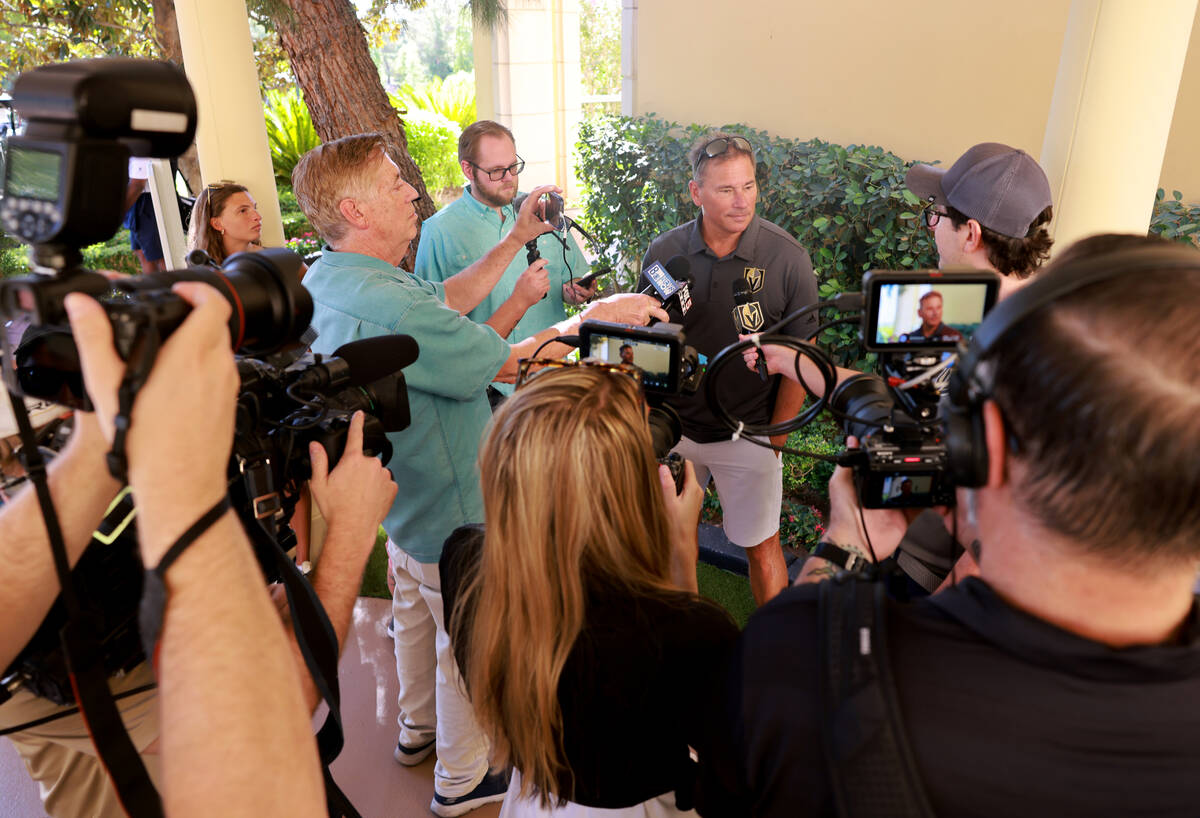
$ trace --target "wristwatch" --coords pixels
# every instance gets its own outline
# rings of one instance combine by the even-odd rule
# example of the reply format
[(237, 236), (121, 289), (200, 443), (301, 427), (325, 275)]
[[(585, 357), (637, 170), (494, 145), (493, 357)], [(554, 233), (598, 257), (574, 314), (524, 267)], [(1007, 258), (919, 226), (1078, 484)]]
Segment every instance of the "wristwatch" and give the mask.
[(811, 556), (818, 557), (834, 564), (847, 571), (861, 573), (870, 562), (857, 553), (826, 541), (820, 541), (810, 552)]

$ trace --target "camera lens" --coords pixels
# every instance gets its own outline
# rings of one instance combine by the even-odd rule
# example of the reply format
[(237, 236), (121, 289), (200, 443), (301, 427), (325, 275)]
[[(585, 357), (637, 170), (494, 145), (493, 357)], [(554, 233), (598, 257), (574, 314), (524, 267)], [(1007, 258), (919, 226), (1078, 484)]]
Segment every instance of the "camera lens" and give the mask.
[[(268, 354), (299, 339), (311, 320), (313, 307), (311, 297), (300, 281), (301, 258), (290, 250), (274, 248), (235, 254), (219, 270), (197, 267), (119, 280), (118, 287), (132, 293), (147, 290), (165, 290), (178, 281), (200, 281), (211, 285), (229, 301), (233, 309), (230, 319), (231, 345), (241, 353), (256, 356)], [(181, 320), (170, 326), (159, 326), (164, 338)]]
[(681, 421), (676, 411), (668, 405), (650, 407), (648, 420), (655, 459), (663, 459), (679, 443), (682, 433)]
[(845, 433), (862, 440), (878, 430), (880, 425), (892, 418), (895, 404), (885, 382), (876, 376), (860, 374), (840, 382), (828, 399), (831, 410), (846, 416), (843, 421)]

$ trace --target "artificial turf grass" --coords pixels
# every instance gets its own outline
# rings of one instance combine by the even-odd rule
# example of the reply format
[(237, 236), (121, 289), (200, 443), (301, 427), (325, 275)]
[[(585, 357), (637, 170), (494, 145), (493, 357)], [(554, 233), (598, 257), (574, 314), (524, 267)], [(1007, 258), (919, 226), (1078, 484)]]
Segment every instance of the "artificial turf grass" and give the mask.
[[(744, 577), (700, 562), (698, 566), (698, 580), (701, 594), (723, 606), (733, 617), (741, 629), (756, 606), (749, 588), (748, 580)], [(382, 531), (368, 560), (359, 594), (360, 596), (390, 599), (391, 595), (387, 583), (387, 569), (386, 536)]]
[(386, 534), (381, 527), (371, 554), (368, 559), (358, 596), (390, 599), (392, 595), (387, 585), (388, 559), (386, 551)]
[(697, 565), (699, 588), (701, 595), (719, 604), (731, 614), (740, 629), (744, 628), (749, 617), (754, 611), (756, 607), (747, 577), (724, 570), (702, 562)]

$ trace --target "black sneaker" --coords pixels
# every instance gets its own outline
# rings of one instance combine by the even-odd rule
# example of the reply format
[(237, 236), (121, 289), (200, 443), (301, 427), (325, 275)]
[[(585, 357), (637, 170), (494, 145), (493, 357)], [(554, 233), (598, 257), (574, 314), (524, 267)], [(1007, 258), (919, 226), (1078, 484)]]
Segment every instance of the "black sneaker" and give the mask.
[(462, 815), (483, 805), (503, 800), (509, 786), (509, 775), (507, 769), (487, 774), (473, 790), (465, 795), (454, 797), (447, 797), (435, 792), (434, 797), (430, 804), (431, 811), (442, 818), (451, 818)]
[(432, 738), (427, 743), (414, 747), (408, 747), (398, 741), (394, 753), (394, 759), (403, 766), (416, 766), (425, 760), (435, 749), (436, 738)]

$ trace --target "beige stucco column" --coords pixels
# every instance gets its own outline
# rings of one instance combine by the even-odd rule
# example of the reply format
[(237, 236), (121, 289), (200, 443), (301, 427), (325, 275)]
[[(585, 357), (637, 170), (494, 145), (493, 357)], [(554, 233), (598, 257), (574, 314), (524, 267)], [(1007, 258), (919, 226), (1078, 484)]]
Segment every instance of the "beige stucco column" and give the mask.
[(580, 12), (578, 0), (513, 0), (507, 4), (507, 23), (493, 31), (475, 30), (474, 43), (478, 117), (496, 120), (513, 130), (519, 154), (528, 162), (520, 180), (523, 191), (540, 184), (554, 183), (562, 187), (569, 199), (574, 195), (573, 153), (582, 112), (579, 31)]
[(1056, 215), (1053, 226), (1057, 249), (1079, 238), (1100, 232), (1146, 233), (1150, 220), (1198, 0), (1073, 0), (1070, 12), (1040, 160), (1050, 179)]
[(639, 111), (638, 102), (637, 64), (638, 28), (638, 0), (622, 0), (621, 19), (621, 73), (622, 77), (621, 98), (621, 113), (626, 116), (633, 116)]
[(262, 241), (265, 246), (283, 246), (284, 237), (267, 136), (245, 0), (176, 0), (175, 6), (186, 72), (195, 92), (198, 109), (197, 150), (205, 184), (227, 179), (246, 185), (257, 202), (263, 220)]

